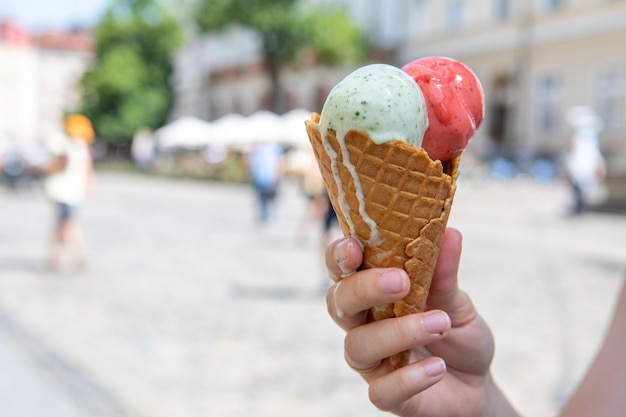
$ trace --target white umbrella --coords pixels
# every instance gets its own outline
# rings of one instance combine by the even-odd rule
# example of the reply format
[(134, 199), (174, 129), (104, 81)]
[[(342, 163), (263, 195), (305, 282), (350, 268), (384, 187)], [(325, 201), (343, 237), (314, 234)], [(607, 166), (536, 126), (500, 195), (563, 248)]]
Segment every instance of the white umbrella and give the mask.
[(247, 122), (249, 134), (248, 142), (267, 141), (275, 142), (278, 141), (283, 129), (283, 121), (282, 117), (273, 112), (265, 110), (261, 110), (254, 113), (247, 118)]
[(283, 122), (283, 128), (280, 140), (284, 143), (299, 147), (309, 146), (310, 143), (305, 128), (305, 121), (310, 119), (312, 112), (309, 110), (299, 108), (301, 109), (294, 109), (286, 113), (282, 116)]
[(260, 110), (247, 117), (234, 113), (226, 115), (212, 122), (214, 138), (210, 144), (234, 147), (245, 147), (254, 143), (264, 141), (277, 142), (300, 147), (309, 145), (308, 137), (305, 130), (304, 121), (310, 118), (311, 111), (303, 109), (295, 109), (281, 116), (273, 112), (265, 110)]
[(155, 133), (159, 147), (163, 149), (178, 147), (187, 148), (194, 148), (203, 147), (209, 144), (214, 137), (213, 126), (208, 122), (192, 116), (184, 116), (156, 130)]
[(232, 113), (224, 116), (212, 122), (214, 137), (212, 144), (224, 146), (235, 146), (244, 143), (250, 135), (247, 118), (239, 114)]

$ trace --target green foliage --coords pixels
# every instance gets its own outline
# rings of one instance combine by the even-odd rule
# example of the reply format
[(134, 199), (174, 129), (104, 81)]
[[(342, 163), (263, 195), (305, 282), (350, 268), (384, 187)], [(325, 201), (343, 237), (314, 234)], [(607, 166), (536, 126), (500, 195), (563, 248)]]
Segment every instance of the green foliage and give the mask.
[(110, 143), (122, 144), (129, 142), (136, 131), (142, 127), (156, 128), (164, 124), (173, 100), (173, 95), (169, 81), (172, 71), (172, 54), (181, 41), (182, 36), (177, 23), (155, 0), (117, 0), (107, 12), (105, 16), (95, 29), (94, 35), (97, 47), (94, 65), (92, 69), (85, 74), (82, 80), (83, 91), (82, 112), (92, 119), (98, 138)]
[(230, 23), (241, 23), (242, 17), (242, 12), (238, 8), (238, 2), (231, 0), (201, 0), (197, 15), (196, 16), (196, 22), (201, 31), (205, 32), (218, 31), (222, 29)]
[(325, 10), (317, 10), (312, 12), (305, 17), (303, 26), (306, 32), (306, 38), (309, 45), (316, 52), (323, 62), (330, 64), (345, 64), (363, 61), (366, 57), (367, 45), (366, 38), (362, 30), (353, 23), (345, 10), (336, 8)]
[[(202, 32), (219, 31), (229, 24), (236, 23), (255, 28), (262, 29), (263, 25), (263, 21), (271, 20), (272, 13), (282, 12), (287, 10), (291, 10), (298, 0), (200, 0), (196, 21)], [(263, 15), (267, 16), (259, 21), (258, 17)], [(261, 23), (261, 27), (256, 25)]]
[(311, 12), (296, 0), (201, 0), (196, 19), (196, 23), (202, 32), (214, 32), (222, 30), (231, 24), (241, 24), (257, 30), (262, 40), (262, 51), (273, 87), (275, 111), (281, 111), (282, 97), (279, 75), (282, 66), (293, 59), (297, 51), (307, 47), (313, 49), (324, 62), (331, 64), (342, 64), (362, 61), (366, 54), (366, 45), (364, 33), (352, 22), (346, 11), (335, 8), (318, 9)]
[(263, 53), (266, 59), (286, 61), (292, 59), (296, 51), (303, 47), (309, 47), (316, 51), (322, 60), (330, 64), (340, 64), (364, 61), (367, 48), (366, 38), (362, 30), (355, 25), (348, 14), (343, 8), (333, 7), (325, 7), (305, 12), (297, 0), (200, 0), (200, 6), (195, 20), (202, 32), (220, 31), (230, 24), (237, 23), (256, 29), (263, 39)]
[(281, 62), (293, 58), (295, 52), (302, 43), (303, 39), (301, 28), (302, 21), (299, 17), (294, 8), (297, 0), (201, 0), (196, 22), (202, 32), (220, 31), (230, 24), (240, 24), (257, 30), (261, 36), (263, 44), (263, 53), (266, 59), (273, 62), (279, 61)]

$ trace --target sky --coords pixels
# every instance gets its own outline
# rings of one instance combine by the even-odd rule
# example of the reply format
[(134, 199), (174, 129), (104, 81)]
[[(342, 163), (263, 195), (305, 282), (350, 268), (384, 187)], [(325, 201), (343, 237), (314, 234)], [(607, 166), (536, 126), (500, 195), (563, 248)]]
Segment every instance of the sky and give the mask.
[(0, 19), (9, 18), (24, 28), (35, 31), (46, 29), (65, 29), (75, 26), (88, 26), (92, 25), (98, 21), (101, 15), (112, 0), (0, 0)]

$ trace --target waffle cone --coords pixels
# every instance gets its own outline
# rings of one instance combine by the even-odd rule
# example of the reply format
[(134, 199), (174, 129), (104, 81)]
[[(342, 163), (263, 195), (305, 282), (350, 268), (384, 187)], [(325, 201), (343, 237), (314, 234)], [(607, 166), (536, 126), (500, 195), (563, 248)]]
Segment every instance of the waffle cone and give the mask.
[[(424, 311), (442, 236), (445, 230), (454, 196), (458, 174), (459, 158), (443, 163), (431, 160), (425, 151), (398, 140), (381, 144), (375, 144), (366, 132), (351, 130), (344, 136), (345, 146), (341, 146), (334, 131), (330, 131), (326, 138), (322, 137), (319, 126), (319, 115), (314, 113), (311, 120), (306, 121), (306, 128), (327, 189), (344, 235), (354, 235), (364, 244), (364, 259), (360, 269), (379, 267), (396, 267), (404, 269), (408, 273), (411, 283), (409, 295), (397, 302), (373, 308), (372, 313), (375, 320), (398, 317)], [(404, 352), (389, 358), (396, 369), (409, 363), (410, 352)], [(336, 156), (332, 162), (328, 149)]]

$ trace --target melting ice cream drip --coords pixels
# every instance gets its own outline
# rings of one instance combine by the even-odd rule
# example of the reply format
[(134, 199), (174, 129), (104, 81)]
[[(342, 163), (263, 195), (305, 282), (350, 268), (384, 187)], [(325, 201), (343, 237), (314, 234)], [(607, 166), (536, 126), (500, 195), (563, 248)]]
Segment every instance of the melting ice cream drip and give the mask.
[[(359, 214), (371, 231), (367, 243), (371, 246), (378, 246), (381, 242), (377, 223), (367, 214), (363, 189), (355, 166), (350, 160), (350, 153), (345, 142), (345, 135), (351, 130), (363, 131), (369, 135), (373, 142), (379, 144), (395, 140), (402, 140), (416, 147), (420, 147), (422, 139), (428, 125), (425, 100), (419, 87), (410, 76), (400, 69), (386, 64), (373, 64), (358, 69), (346, 77), (332, 89), (323, 107), (319, 124), (325, 148), (331, 160), (331, 166), (338, 188), (338, 199), (341, 210), (350, 227), (350, 233), (355, 234), (355, 226), (350, 215), (349, 206), (339, 174), (339, 166), (337, 160), (338, 153), (341, 151), (343, 163), (353, 179)], [(337, 152), (331, 147), (327, 135), (331, 130), (336, 133), (340, 148)]]
[[(367, 242), (369, 246), (376, 246), (381, 243), (377, 224), (369, 215), (366, 210), (365, 199), (362, 184), (359, 178), (356, 168), (350, 159), (350, 153), (344, 139), (340, 140), (339, 143), (343, 157), (342, 159), (345, 167), (347, 168), (351, 175), (354, 183), (356, 196), (359, 206), (359, 213), (364, 221), (370, 229), (370, 234)], [(341, 134), (343, 138), (347, 132), (339, 132), (336, 134)], [(353, 223), (350, 228), (354, 228)]]
[(322, 138), (325, 149), (331, 161), (331, 169), (337, 185), (338, 193), (338, 200), (341, 207), (341, 211), (350, 227), (350, 231), (351, 235), (355, 235), (355, 227), (350, 215), (349, 206), (345, 194), (339, 172), (337, 158), (337, 154), (330, 144), (327, 136), (328, 132), (322, 132)]

